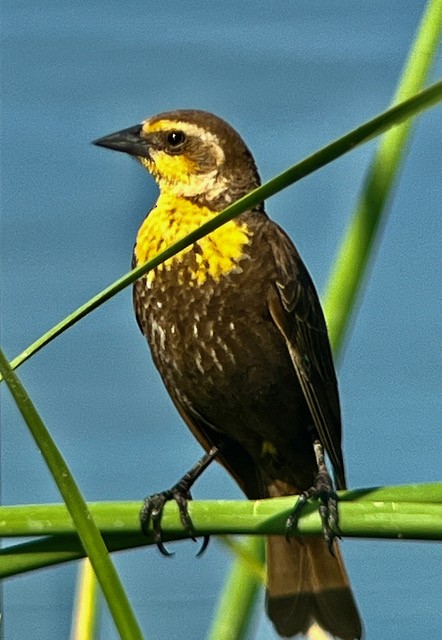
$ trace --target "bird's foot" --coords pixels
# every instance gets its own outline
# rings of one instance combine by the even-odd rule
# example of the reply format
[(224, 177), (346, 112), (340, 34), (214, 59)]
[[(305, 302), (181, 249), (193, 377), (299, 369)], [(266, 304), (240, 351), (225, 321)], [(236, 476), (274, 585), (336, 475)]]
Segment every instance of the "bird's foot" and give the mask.
[[(188, 503), (192, 498), (191, 494), (180, 481), (170, 489), (148, 497), (145, 500), (140, 513), (141, 528), (146, 535), (148, 534), (149, 523), (151, 522), (152, 526), (154, 541), (161, 553), (166, 556), (175, 555), (169, 551), (164, 544), (161, 526), (161, 519), (163, 510), (166, 503), (173, 500), (177, 503), (181, 522), (186, 532), (192, 540), (196, 541), (193, 524), (188, 511)], [(197, 555), (201, 555), (207, 547), (209, 540), (209, 536), (205, 536), (200, 550)]]
[(340, 538), (338, 511), (337, 505), (338, 498), (334, 490), (333, 483), (325, 465), (322, 450), (322, 446), (317, 440), (314, 444), (316, 457), (318, 464), (318, 470), (315, 477), (313, 485), (302, 493), (298, 499), (292, 512), (288, 518), (286, 524), (286, 538), (289, 539), (290, 534), (296, 529), (300, 514), (308, 500), (313, 499), (319, 499), (319, 513), (321, 517), (323, 536), (331, 554), (334, 555), (333, 544), (335, 538)]
[[(167, 502), (174, 500), (178, 506), (181, 522), (185, 530), (191, 539), (196, 541), (195, 532), (193, 524), (188, 511), (188, 503), (192, 498), (190, 491), (191, 486), (215, 457), (218, 453), (218, 449), (214, 447), (187, 473), (170, 489), (150, 496), (145, 499), (140, 514), (140, 522), (142, 531), (145, 535), (149, 535), (149, 523), (151, 523), (153, 533), (154, 541), (161, 553), (166, 556), (171, 556), (174, 554), (167, 550), (164, 544), (161, 526), (161, 520), (164, 507)], [(197, 555), (200, 556), (207, 548), (209, 541), (209, 536), (205, 535), (203, 541), (202, 545)]]

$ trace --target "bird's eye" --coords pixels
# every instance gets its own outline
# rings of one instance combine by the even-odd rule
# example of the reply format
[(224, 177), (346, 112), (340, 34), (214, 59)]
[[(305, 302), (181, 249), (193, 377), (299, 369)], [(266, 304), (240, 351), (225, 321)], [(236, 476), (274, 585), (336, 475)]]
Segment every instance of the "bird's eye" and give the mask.
[(170, 147), (175, 148), (182, 146), (186, 139), (186, 134), (182, 131), (176, 130), (178, 131), (173, 131), (167, 134), (167, 142)]

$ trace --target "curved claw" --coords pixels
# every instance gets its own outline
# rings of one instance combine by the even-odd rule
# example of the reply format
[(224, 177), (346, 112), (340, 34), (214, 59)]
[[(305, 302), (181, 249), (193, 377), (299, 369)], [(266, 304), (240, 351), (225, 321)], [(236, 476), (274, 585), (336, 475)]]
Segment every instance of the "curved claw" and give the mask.
[(147, 497), (144, 501), (140, 514), (140, 522), (142, 530), (145, 535), (149, 535), (149, 522), (152, 521), (153, 537), (155, 543), (162, 554), (169, 557), (174, 555), (173, 553), (168, 551), (164, 544), (162, 539), (161, 522), (161, 518), (164, 507), (166, 503), (174, 498), (174, 497), (171, 491), (164, 491), (164, 492)]
[(201, 547), (196, 555), (196, 557), (201, 557), (204, 553), (206, 550), (208, 546), (210, 541), (210, 537), (209, 535), (205, 535), (203, 539), (203, 541)]
[(159, 537), (155, 536), (154, 535), (155, 543), (156, 544), (158, 549), (162, 555), (167, 557), (171, 557), (175, 555), (175, 553), (173, 552), (168, 551), (162, 540), (160, 535)]

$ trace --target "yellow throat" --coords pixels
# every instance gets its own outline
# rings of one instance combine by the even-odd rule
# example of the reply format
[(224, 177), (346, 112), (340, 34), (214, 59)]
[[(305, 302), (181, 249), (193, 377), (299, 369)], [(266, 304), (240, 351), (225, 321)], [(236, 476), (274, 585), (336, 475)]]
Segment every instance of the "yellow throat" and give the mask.
[[(155, 206), (141, 226), (138, 233), (135, 248), (136, 264), (141, 265), (201, 225), (214, 217), (217, 213), (204, 206), (197, 205), (185, 198), (178, 197), (174, 194), (161, 193)], [(188, 273), (179, 272), (179, 284), (192, 286), (203, 284), (210, 276), (216, 283), (223, 276), (239, 269), (238, 262), (243, 256), (245, 246), (249, 243), (252, 233), (246, 224), (233, 219), (195, 243), (199, 250), (195, 252), (196, 268), (189, 269)], [(145, 276), (148, 282), (153, 283), (157, 271), (169, 270), (178, 266), (184, 255), (193, 250), (191, 245), (151, 271)]]

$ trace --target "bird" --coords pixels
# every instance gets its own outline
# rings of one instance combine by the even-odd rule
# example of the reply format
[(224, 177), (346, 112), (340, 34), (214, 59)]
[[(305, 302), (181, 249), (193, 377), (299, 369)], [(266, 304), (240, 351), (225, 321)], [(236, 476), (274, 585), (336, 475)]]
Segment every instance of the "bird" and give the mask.
[[(202, 460), (171, 489), (147, 498), (141, 513), (143, 528), (151, 517), (158, 545), (166, 554), (159, 523), (163, 506), (169, 500), (177, 500), (183, 523), (192, 533), (192, 525), (187, 508), (192, 483), (215, 458), (232, 476), (249, 500), (284, 496), (301, 495), (287, 523), (288, 535), (267, 536), (267, 569), (266, 610), (280, 637), (293, 637), (307, 633), (313, 623), (340, 640), (360, 640), (363, 627), (339, 547), (335, 489), (347, 488), (341, 442), (341, 419), (338, 387), (325, 319), (313, 281), (294, 244), (284, 230), (267, 216), (262, 202), (198, 240), (141, 277), (134, 284), (133, 297), (136, 320), (150, 348), (153, 361), (178, 412), (205, 451)], [(141, 265), (261, 184), (254, 158), (239, 133), (222, 118), (202, 110), (182, 109), (158, 114), (138, 124), (93, 141), (96, 145), (129, 154), (143, 165), (159, 185), (159, 197), (138, 230), (133, 253), (133, 267)], [(319, 498), (324, 537), (293, 536), (300, 510), (309, 498)], [(325, 464), (325, 453), (332, 464), (335, 487)]]

